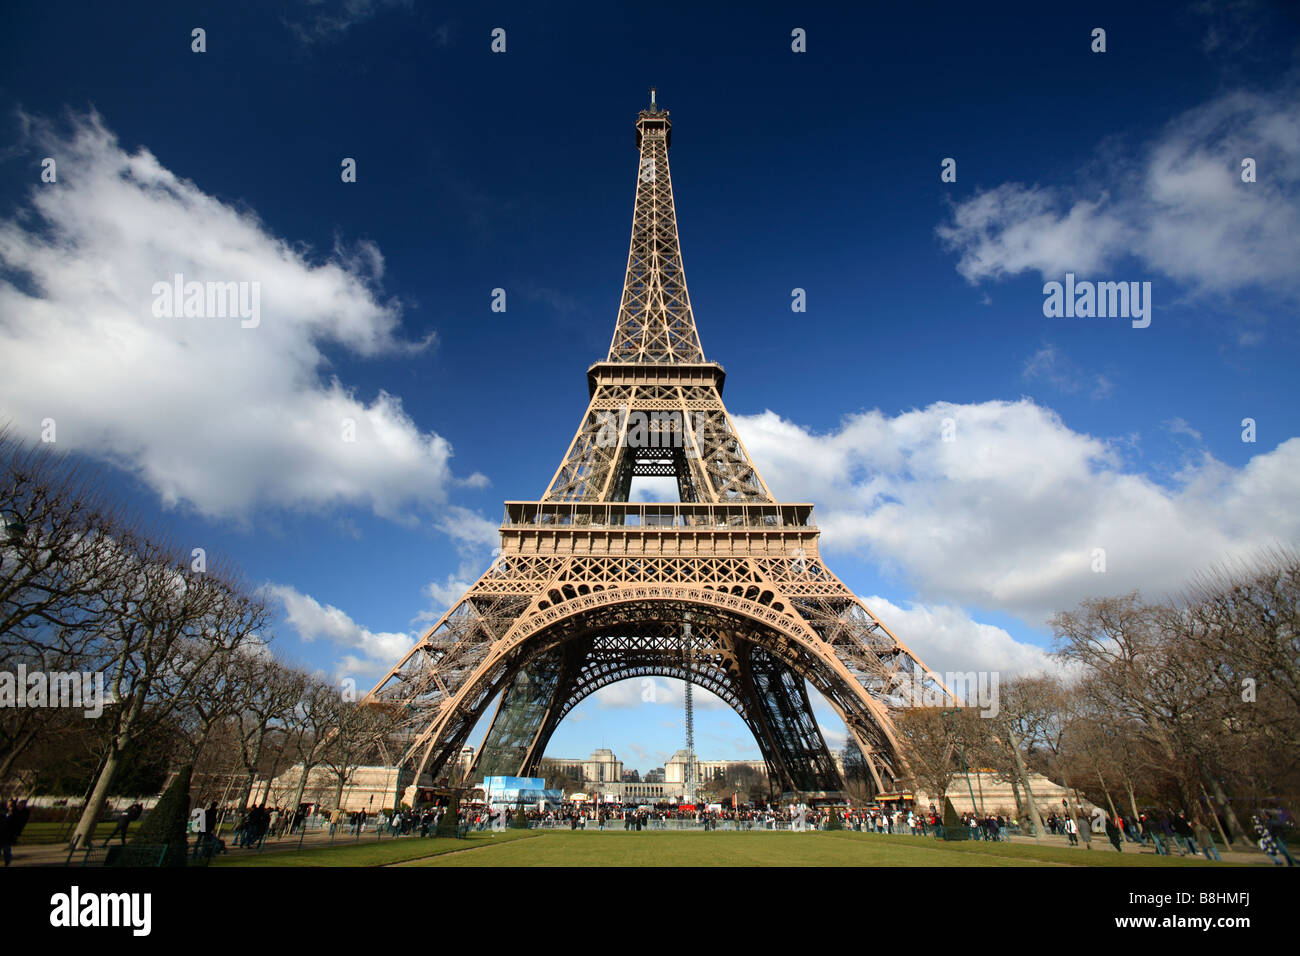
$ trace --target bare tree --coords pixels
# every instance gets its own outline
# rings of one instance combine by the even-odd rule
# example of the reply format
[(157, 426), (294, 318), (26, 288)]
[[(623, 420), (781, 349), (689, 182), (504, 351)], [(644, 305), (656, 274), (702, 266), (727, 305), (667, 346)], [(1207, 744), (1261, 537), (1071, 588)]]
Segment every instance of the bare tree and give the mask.
[(377, 757), (380, 744), (393, 731), (395, 724), (393, 713), (387, 708), (344, 701), (339, 708), (335, 732), (328, 739), (324, 748), (321, 761), (335, 775), (336, 785), (334, 807), (341, 806), (343, 790), (355, 771), (366, 759)]
[[(1245, 835), (1216, 770), (1223, 762), (1224, 747), (1234, 730), (1225, 690), (1224, 663), (1198, 651), (1198, 644), (1188, 639), (1188, 628), (1194, 624), (1195, 609), (1167, 604), (1144, 604), (1135, 592), (1124, 597), (1086, 600), (1077, 611), (1057, 615), (1053, 622), (1063, 657), (1083, 665), (1089, 672), (1083, 686), (1092, 706), (1106, 716), (1103, 725), (1115, 726), (1139, 741), (1139, 752), (1145, 752), (1148, 778), (1167, 777), (1175, 792), (1175, 802), (1188, 812), (1195, 813), (1202, 786), (1212, 791), (1234, 839)], [(1106, 791), (1107, 800), (1114, 806), (1110, 792)]]
[(112, 722), (112, 737), (73, 838), (74, 846), (87, 842), (109, 796), (112, 781), (125, 750), (135, 738), (174, 718), (180, 710), (192, 704), (219, 661), (226, 660), (233, 647), (250, 640), (261, 620), (256, 600), (246, 595), (219, 570), (191, 571), (186, 555), (137, 533), (123, 536), (118, 545), (120, 560), (117, 572), (104, 585), (107, 637), (113, 651), (108, 684), (114, 705), (105, 716)]
[(228, 718), (234, 741), (235, 759), (243, 778), (237, 805), (241, 811), (247, 809), (258, 772), (266, 755), (274, 728), (287, 728), (307, 680), (306, 675), (285, 665), (261, 648), (254, 648), (237, 654), (233, 662), (236, 686), (241, 689), (234, 713)]
[(979, 745), (987, 732), (975, 708), (959, 708), (947, 710), (935, 707), (903, 708), (896, 717), (895, 727), (908, 756), (908, 771), (903, 780), (915, 791), (923, 791), (941, 804), (958, 770), (954, 757), (958, 746)]
[(1257, 692), (1273, 691), (1288, 696), (1294, 709), (1300, 709), (1300, 553), (1292, 549), (1275, 549), (1264, 552), (1254, 564), (1236, 568), (1223, 567), (1201, 577), (1188, 589), (1183, 602), (1187, 608), (1182, 639), (1205, 652), (1213, 661), (1226, 667), (1239, 688), (1243, 681), (1254, 681)]
[(260, 637), (267, 622), (267, 612), (264, 604), (241, 586), (218, 586), (217, 594), (197, 633), (178, 642), (173, 665), (162, 672), (155, 692), (172, 700), (188, 753), (186, 762), (193, 764), (198, 758), (214, 729), (242, 711), (256, 691), (253, 681), (264, 670), (270, 653)]
[[(294, 805), (299, 805), (307, 788), (312, 770), (321, 764), (329, 751), (332, 739), (340, 729), (340, 719), (346, 706), (339, 689), (318, 678), (306, 677), (298, 686), (298, 695), (286, 718), (286, 726), (290, 732), (294, 750), (301, 773)], [(333, 807), (340, 806), (337, 800)]]
[[(44, 446), (29, 447), (0, 428), (0, 656), (11, 669), (16, 693), (26, 690), (16, 686), (20, 664), (30, 673), (94, 672), (100, 669), (105, 650), (101, 639), (104, 608), (101, 593), (102, 582), (115, 572), (117, 551), (110, 532), (120, 521), (76, 468)], [(38, 736), (66, 729), (85, 717), (82, 713), (50, 707), (0, 709), (0, 782), (9, 776), (17, 759)]]

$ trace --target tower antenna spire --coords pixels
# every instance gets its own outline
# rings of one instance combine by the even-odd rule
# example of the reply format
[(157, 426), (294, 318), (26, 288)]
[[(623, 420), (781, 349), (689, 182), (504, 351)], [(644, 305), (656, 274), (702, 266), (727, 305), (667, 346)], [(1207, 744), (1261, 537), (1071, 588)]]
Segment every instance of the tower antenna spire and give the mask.
[(650, 107), (652, 111), (657, 110), (656, 101), (656, 88), (651, 86), (650, 91)]

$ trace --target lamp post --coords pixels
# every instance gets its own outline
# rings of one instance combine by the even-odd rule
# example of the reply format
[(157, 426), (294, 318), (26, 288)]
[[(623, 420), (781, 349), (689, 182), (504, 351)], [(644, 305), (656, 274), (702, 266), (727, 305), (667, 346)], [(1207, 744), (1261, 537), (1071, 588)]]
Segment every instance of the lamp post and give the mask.
[[(961, 740), (957, 739), (957, 745), (962, 765), (972, 802), (972, 810), (974, 811), (976, 807), (975, 795), (971, 785), (969, 772), (964, 755), (964, 746)], [(941, 712), (941, 716), (946, 718), (954, 715), (958, 712), (954, 710), (945, 710)], [(982, 812), (982, 800), (979, 811)]]

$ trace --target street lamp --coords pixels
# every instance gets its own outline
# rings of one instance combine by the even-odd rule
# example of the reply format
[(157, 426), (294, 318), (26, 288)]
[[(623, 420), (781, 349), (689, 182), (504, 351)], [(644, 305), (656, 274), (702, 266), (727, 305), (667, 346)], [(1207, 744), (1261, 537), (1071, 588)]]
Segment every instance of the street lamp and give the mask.
[[(966, 778), (972, 802), (972, 811), (974, 812), (976, 805), (974, 792), (971, 786), (969, 771), (964, 756), (964, 746), (962, 741), (958, 739), (957, 744), (964, 774)], [(946, 718), (956, 714), (957, 710), (945, 710), (941, 712), (941, 716)], [(982, 813), (982, 800), (980, 810)]]

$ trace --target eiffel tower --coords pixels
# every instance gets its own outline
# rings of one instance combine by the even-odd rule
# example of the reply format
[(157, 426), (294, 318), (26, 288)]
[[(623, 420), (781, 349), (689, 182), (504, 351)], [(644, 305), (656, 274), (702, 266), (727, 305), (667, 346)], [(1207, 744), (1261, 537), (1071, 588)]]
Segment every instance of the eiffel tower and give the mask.
[[(533, 775), (555, 729), (580, 702), (601, 687), (634, 677), (675, 677), (705, 688), (734, 708), (753, 733), (773, 781), (788, 793), (839, 795), (845, 786), (811, 709), (807, 686), (815, 687), (838, 713), (862, 752), (877, 792), (896, 788), (905, 765), (889, 711), (900, 683), (930, 681), (921, 661), (827, 568), (820, 558), (812, 504), (776, 502), (748, 454), (722, 401), (724, 370), (703, 354), (685, 282), (668, 160), (672, 128), (668, 111), (657, 107), (652, 89), (650, 107), (637, 114), (636, 141), (640, 153), (630, 248), (618, 317), (608, 357), (587, 369), (589, 406), (541, 501), (506, 501), (500, 554), (472, 587), (371, 691), (368, 702), (398, 706), (409, 740), (400, 768), (441, 780), (455, 764), (467, 737), (494, 699), (499, 701), (470, 775)], [(634, 477), (675, 478), (679, 503), (629, 502)]]

